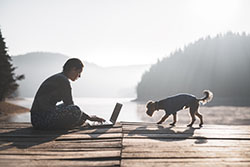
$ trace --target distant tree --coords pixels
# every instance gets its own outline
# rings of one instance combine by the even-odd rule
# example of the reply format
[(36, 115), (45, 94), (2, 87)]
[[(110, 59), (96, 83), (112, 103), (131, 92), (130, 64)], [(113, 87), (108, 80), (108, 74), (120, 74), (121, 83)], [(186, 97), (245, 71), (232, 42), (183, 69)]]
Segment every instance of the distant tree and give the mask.
[(18, 85), (15, 81), (24, 79), (24, 75), (16, 75), (14, 74), (14, 70), (16, 69), (11, 63), (11, 57), (8, 55), (7, 50), (7, 48), (0, 29), (0, 101), (4, 101), (5, 98), (9, 96), (17, 89)]

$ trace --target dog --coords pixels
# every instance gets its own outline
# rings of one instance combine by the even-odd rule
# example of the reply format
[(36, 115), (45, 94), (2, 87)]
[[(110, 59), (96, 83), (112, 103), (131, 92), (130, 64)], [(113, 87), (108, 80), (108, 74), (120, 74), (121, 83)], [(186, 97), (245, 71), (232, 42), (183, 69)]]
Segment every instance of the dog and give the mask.
[(189, 108), (189, 110), (191, 118), (191, 122), (186, 126), (191, 127), (192, 127), (196, 119), (195, 116), (196, 116), (200, 119), (200, 123), (199, 126), (202, 127), (203, 123), (203, 116), (199, 113), (198, 109), (200, 105), (200, 103), (205, 104), (212, 100), (213, 96), (212, 92), (208, 90), (204, 90), (203, 92), (205, 96), (202, 98), (197, 98), (193, 95), (189, 94), (178, 94), (174, 96), (166, 97), (168, 98), (158, 101), (149, 101), (146, 105), (146, 114), (151, 117), (154, 113), (156, 111), (161, 110), (159, 109), (165, 110), (165, 114), (157, 124), (162, 124), (172, 113), (173, 117), (173, 121), (170, 125), (174, 126), (176, 124), (177, 120), (177, 111), (184, 109)]

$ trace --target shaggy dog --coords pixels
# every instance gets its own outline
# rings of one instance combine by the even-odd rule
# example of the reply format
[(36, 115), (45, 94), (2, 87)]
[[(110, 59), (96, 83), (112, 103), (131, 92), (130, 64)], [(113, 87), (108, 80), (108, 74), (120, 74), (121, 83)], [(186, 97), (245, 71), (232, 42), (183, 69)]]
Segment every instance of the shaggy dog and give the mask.
[(205, 90), (202, 92), (206, 95), (204, 97), (199, 99), (194, 96), (195, 95), (187, 94), (178, 94), (174, 96), (168, 97), (165, 99), (158, 101), (159, 102), (149, 101), (146, 105), (147, 110), (146, 112), (151, 118), (154, 112), (160, 110), (160, 109), (165, 110), (165, 114), (157, 124), (163, 123), (172, 113), (173, 117), (173, 121), (170, 125), (174, 126), (177, 120), (177, 111), (184, 109), (189, 108), (190, 115), (192, 119), (190, 124), (186, 125), (190, 127), (191, 127), (195, 121), (195, 116), (196, 116), (200, 119), (200, 123), (199, 126), (201, 127), (203, 124), (203, 117), (198, 111), (200, 101), (202, 104), (206, 104), (207, 102), (211, 101), (213, 97), (213, 93), (209, 90)]

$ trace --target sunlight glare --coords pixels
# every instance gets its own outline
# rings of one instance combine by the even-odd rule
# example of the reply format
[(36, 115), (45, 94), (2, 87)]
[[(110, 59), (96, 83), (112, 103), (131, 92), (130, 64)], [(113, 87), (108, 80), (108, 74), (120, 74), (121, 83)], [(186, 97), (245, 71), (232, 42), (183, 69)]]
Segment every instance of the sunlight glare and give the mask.
[(194, 14), (201, 19), (204, 20), (211, 22), (212, 22), (215, 24), (221, 24), (230, 22), (234, 22), (238, 15), (240, 8), (239, 9), (240, 4), (239, 1), (235, 0), (202, 0), (196, 1), (198, 0), (192, 0), (190, 6), (191, 4), (192, 13)]

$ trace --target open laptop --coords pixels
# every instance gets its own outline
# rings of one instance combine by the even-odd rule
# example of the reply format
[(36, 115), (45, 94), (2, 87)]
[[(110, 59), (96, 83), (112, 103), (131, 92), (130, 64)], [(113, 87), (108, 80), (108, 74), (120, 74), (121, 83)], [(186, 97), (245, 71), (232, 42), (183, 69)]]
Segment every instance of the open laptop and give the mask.
[(94, 124), (90, 126), (92, 127), (113, 127), (111, 126), (115, 125), (116, 122), (122, 107), (122, 104), (118, 103), (116, 103), (116, 104), (113, 111), (109, 121), (107, 121), (102, 124)]

